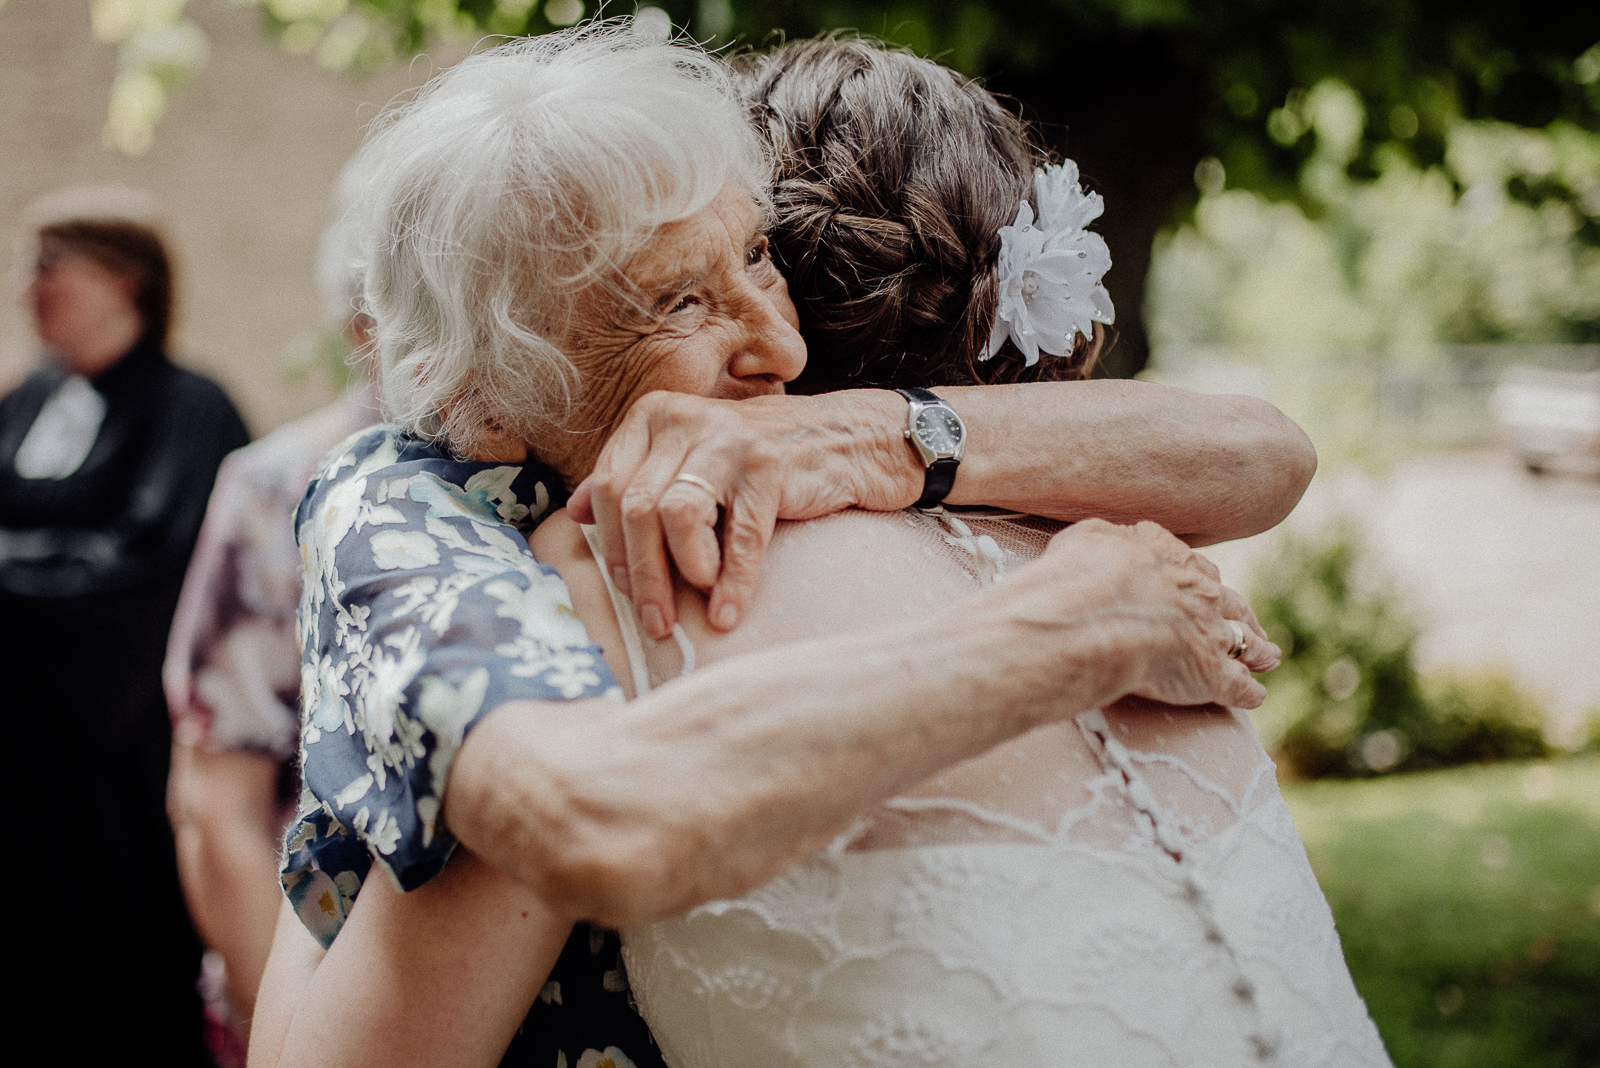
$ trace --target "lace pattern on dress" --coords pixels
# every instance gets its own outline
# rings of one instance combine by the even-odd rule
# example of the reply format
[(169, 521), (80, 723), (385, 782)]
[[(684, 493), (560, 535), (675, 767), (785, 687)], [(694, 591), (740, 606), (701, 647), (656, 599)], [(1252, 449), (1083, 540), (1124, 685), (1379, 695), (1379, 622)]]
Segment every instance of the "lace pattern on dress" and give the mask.
[[(818, 854), (751, 893), (624, 933), (624, 955), (634, 993), (672, 1068), (727, 1068), (755, 1064), (812, 1068), (965, 1068), (977, 1064), (1116, 1065), (1385, 1065), (1389, 1062), (1344, 964), (1333, 922), (1276, 786), (1274, 768), (1242, 715), (1219, 712), (1090, 712), (1070, 722), (1039, 728), (887, 801)], [(1033, 519), (905, 514), (824, 520), (795, 535), (849, 541), (852, 525), (877, 523), (873, 544), (901, 545), (910, 564), (898, 579), (891, 563), (839, 560), (829, 586), (953, 579), (970, 587), (1000, 580), (1039, 555), (1057, 526)], [(673, 643), (643, 643), (651, 679), (673, 678), (682, 663)]]

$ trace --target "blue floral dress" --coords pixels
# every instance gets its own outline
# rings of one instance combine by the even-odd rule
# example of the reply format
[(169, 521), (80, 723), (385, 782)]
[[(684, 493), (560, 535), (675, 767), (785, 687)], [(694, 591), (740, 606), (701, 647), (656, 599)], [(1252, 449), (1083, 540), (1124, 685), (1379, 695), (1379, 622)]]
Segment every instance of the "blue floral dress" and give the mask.
[[(300, 918), (324, 946), (331, 944), (371, 867), (379, 866), (404, 890), (416, 889), (441, 871), (457, 841), (439, 819), (447, 775), (466, 735), (483, 715), (508, 700), (624, 699), (612, 673), (573, 612), (566, 587), (554, 570), (534, 560), (525, 534), (559, 502), (560, 480), (544, 466), (457, 461), (392, 425), (361, 431), (330, 453), (299, 506), (295, 525), (305, 572), (299, 624), (302, 649), (301, 736), (304, 790), (286, 839), (282, 883)], [(615, 933), (581, 924), (574, 931), (503, 1063), (551, 1068), (641, 1068), (662, 1064), (647, 1028), (630, 1004)]]

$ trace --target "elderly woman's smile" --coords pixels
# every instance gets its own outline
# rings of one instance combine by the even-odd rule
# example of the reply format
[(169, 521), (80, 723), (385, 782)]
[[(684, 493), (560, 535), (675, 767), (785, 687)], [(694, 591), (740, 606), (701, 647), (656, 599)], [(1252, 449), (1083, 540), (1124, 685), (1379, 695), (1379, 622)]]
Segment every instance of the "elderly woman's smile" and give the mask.
[(777, 393), (805, 367), (806, 351), (785, 280), (772, 261), (764, 229), (765, 215), (747, 194), (730, 184), (708, 205), (686, 219), (664, 225), (623, 271), (628, 287), (640, 300), (626, 302), (594, 295), (582, 300), (571, 328), (559, 335), (559, 344), (580, 373), (579, 406), (568, 426), (529, 443), (534, 453), (574, 481), (589, 472), (609, 430), (638, 398), (657, 389), (730, 400)]

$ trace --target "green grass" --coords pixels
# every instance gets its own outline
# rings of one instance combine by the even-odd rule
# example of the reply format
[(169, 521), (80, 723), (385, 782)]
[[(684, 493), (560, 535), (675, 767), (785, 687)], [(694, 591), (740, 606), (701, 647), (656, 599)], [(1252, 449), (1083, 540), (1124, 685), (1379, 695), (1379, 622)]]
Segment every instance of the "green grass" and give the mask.
[(1284, 790), (1335, 917), (1352, 972), (1398, 1068), (1593, 1068), (1600, 1065), (1600, 759), (1585, 756), (1542, 764), (1503, 764), (1359, 781), (1298, 783)]

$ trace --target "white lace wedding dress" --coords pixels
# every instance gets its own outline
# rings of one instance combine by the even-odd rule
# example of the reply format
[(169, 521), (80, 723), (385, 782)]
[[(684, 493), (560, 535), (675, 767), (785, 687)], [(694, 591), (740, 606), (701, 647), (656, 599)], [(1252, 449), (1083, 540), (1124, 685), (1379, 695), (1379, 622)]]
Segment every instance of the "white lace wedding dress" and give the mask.
[[(1219, 712), (1091, 712), (1023, 736), (893, 799), (821, 853), (740, 899), (710, 902), (682, 916), (624, 932), (624, 961), (639, 1005), (672, 1068), (973, 1068), (977, 1066), (1386, 1065), (1390, 1062), (1346, 968), (1333, 922), (1264, 753), (1244, 716)], [(707, 643), (641, 641), (624, 600), (614, 592), (639, 691), (705, 660), (834, 628), (883, 622), (997, 579), (1038, 555), (1055, 526), (1018, 517), (943, 521), (916, 514), (849, 514), (781, 529), (768, 560), (757, 609), (729, 639)]]

